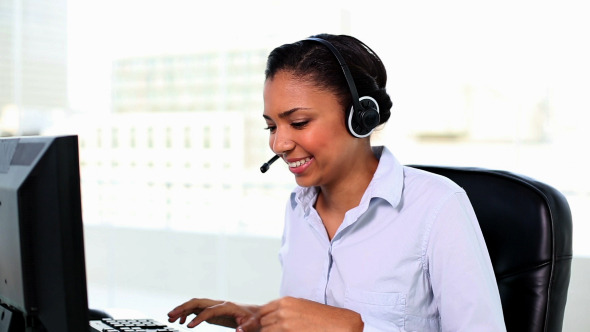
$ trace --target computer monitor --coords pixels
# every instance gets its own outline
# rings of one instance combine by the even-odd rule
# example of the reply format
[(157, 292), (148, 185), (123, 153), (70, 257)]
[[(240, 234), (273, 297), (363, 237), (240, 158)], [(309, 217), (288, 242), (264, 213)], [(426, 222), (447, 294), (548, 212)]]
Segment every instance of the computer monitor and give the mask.
[[(81, 201), (78, 147), (77, 136), (32, 137), (0, 138), (0, 298), (1, 310), (0, 332), (10, 331), (71, 332), (88, 331), (88, 310)], [(10, 322), (3, 319), (13, 316)]]

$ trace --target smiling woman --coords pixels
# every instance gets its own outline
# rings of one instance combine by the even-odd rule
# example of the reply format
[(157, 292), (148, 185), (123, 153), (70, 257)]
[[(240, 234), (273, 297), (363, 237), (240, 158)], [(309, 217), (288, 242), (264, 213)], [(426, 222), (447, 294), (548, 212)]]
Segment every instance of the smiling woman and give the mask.
[[(235, 303), (196, 298), (178, 306), (169, 313), (170, 321), (186, 322), (190, 315), (195, 314), (187, 326), (194, 327), (205, 321), (246, 331), (272, 330), (289, 331), (437, 331), (444, 330), (505, 331), (500, 299), (488, 252), (475, 215), (464, 190), (446, 178), (401, 165), (386, 147), (371, 147), (370, 134), (377, 123), (386, 123), (392, 104), (386, 91), (387, 76), (381, 60), (370, 48), (352, 36), (323, 34), (305, 40), (275, 48), (268, 57), (264, 90), (264, 118), (270, 133), (269, 144), (273, 152), (286, 162), (298, 185), (293, 191), (287, 204), (280, 259), (282, 264), (281, 297), (264, 305), (239, 305)], [(378, 120), (368, 129), (359, 113), (378, 111)], [(370, 96), (371, 103), (365, 105), (358, 100)], [(357, 135), (360, 127), (366, 135)]]
[[(341, 148), (357, 141), (346, 131), (344, 115), (340, 101), (330, 92), (321, 90), (309, 84), (304, 83), (291, 73), (284, 71), (267, 80), (264, 91), (265, 99), (265, 110), (264, 114), (270, 133), (270, 139), (269, 143), (273, 152), (281, 156), (289, 165), (290, 171), (295, 174), (297, 183), (302, 186), (326, 184), (343, 175), (343, 171), (348, 170), (358, 157), (362, 157), (362, 153), (352, 148), (345, 149)], [(368, 148), (368, 143), (366, 139), (363, 145), (359, 142), (354, 146)], [(303, 172), (311, 166), (315, 171)], [(334, 126), (337, 122), (340, 126)]]
[[(194, 294), (215, 298), (227, 298), (246, 303), (266, 303), (278, 296), (280, 267), (275, 255), (280, 246), (285, 202), (296, 181), (325, 182), (323, 177), (312, 180), (311, 171), (329, 165), (343, 174), (348, 171), (325, 159), (333, 153), (316, 151), (321, 146), (338, 151), (331, 141), (307, 142), (294, 152), (282, 151), (292, 164), (276, 163), (262, 176), (259, 164), (275, 154), (268, 147), (271, 137), (282, 140), (283, 149), (295, 134), (297, 143), (314, 124), (303, 121), (329, 107), (314, 104), (312, 109), (297, 111), (306, 119), (294, 118), (291, 127), (281, 127), (286, 119), (273, 114), (287, 109), (268, 110), (271, 126), (278, 125), (276, 135), (262, 129), (264, 74), (267, 56), (275, 46), (319, 32), (354, 35), (376, 50), (388, 69), (387, 89), (394, 102), (391, 118), (370, 135), (371, 145), (386, 145), (402, 163), (486, 167), (520, 172), (550, 183), (567, 195), (574, 219), (574, 278), (582, 287), (570, 287), (564, 331), (589, 331), (590, 317), (584, 310), (590, 297), (584, 270), (575, 268), (578, 262), (590, 262), (590, 184), (583, 146), (590, 138), (587, 126), (590, 107), (590, 51), (585, 42), (590, 26), (586, 1), (407, 1), (401, 0), (329, 1), (225, 0), (219, 1), (67, 0), (25, 1), (0, 1), (0, 135), (45, 134), (79, 134), (90, 303), (97, 308), (134, 308), (156, 318), (185, 298), (188, 283)], [(328, 48), (317, 42), (308, 44), (333, 62), (331, 77), (342, 80), (337, 98), (351, 96), (343, 71)], [(316, 95), (325, 94), (326, 84), (313, 84), (312, 76), (300, 75), (292, 80)], [(387, 107), (375, 97), (383, 121)], [(334, 135), (343, 128), (331, 127), (320, 135)], [(347, 172), (352, 184), (364, 173)], [(368, 294), (352, 289), (350, 299)], [(165, 243), (155, 248), (150, 241)], [(153, 261), (149, 266), (138, 262)]]

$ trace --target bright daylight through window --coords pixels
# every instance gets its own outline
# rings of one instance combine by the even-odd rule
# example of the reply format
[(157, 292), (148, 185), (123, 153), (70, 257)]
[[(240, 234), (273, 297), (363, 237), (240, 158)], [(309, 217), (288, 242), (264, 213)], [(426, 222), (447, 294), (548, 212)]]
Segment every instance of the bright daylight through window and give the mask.
[[(161, 320), (172, 305), (196, 295), (261, 303), (276, 297), (280, 268), (276, 256), (282, 231), (285, 202), (296, 182), (279, 161), (264, 175), (257, 169), (272, 156), (264, 128), (262, 94), (266, 57), (273, 47), (323, 32), (354, 35), (370, 45), (382, 58), (388, 73), (388, 91), (393, 100), (392, 119), (374, 134), (373, 144), (387, 144), (402, 163), (487, 167), (525, 174), (550, 184), (564, 193), (573, 209), (575, 256), (590, 257), (590, 179), (584, 151), (590, 135), (586, 127), (589, 119), (590, 51), (584, 44), (590, 24), (578, 2), (462, 1), (416, 3), (403, 1), (332, 1), (322, 4), (305, 0), (296, 6), (291, 2), (266, 0), (248, 1), (172, 1), (0, 0), (0, 135), (5, 136), (71, 134), (79, 135), (83, 207), (90, 303), (97, 307), (135, 308)], [(266, 270), (265, 279), (257, 278), (256, 270)], [(231, 277), (242, 272), (246, 280)]]

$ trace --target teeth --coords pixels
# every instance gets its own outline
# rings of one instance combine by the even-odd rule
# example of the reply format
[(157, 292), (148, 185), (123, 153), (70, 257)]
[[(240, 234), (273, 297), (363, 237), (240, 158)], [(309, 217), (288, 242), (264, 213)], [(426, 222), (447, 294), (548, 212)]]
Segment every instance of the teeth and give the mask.
[(308, 157), (308, 158), (303, 159), (295, 162), (288, 163), (289, 167), (298, 167), (302, 165), (303, 165), (311, 160), (312, 159)]

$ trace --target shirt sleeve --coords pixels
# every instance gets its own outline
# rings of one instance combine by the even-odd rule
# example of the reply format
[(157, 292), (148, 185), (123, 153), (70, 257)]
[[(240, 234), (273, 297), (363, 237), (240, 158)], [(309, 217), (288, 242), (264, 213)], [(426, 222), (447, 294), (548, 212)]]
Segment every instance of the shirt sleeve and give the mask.
[(440, 314), (442, 331), (468, 331), (472, 332), (487, 331), (506, 331), (498, 289), (488, 251), (476, 217), (470, 202), (464, 192), (457, 192), (449, 196), (441, 205), (432, 222), (430, 232), (427, 233), (425, 267), (430, 277), (434, 298)]

